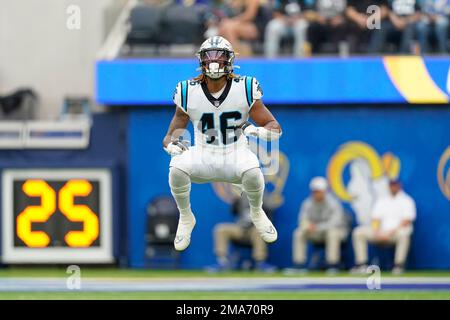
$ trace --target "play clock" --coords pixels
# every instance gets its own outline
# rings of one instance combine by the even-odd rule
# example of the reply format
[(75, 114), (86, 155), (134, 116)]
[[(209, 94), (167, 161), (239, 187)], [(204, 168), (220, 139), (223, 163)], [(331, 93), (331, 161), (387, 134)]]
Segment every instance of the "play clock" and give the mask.
[(111, 175), (108, 169), (85, 168), (81, 169), (25, 169), (7, 169), (2, 172), (2, 213), (1, 217), (2, 243), (1, 259), (3, 263), (105, 263), (113, 261), (112, 248), (112, 194)]

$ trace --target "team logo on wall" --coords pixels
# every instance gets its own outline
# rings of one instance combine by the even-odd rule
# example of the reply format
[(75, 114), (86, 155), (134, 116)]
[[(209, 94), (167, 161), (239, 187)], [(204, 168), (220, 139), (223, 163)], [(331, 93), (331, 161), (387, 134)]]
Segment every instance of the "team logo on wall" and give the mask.
[(446, 198), (450, 201), (450, 145), (444, 152), (439, 161), (437, 172), (437, 176), (438, 182), (440, 189)]
[(349, 203), (356, 214), (359, 224), (370, 224), (370, 208), (377, 197), (388, 194), (388, 180), (399, 177), (401, 166), (400, 159), (392, 153), (388, 152), (380, 156), (373, 147), (363, 142), (355, 141), (341, 145), (329, 161), (327, 169), (327, 175), (332, 191), (342, 200)]
[[(284, 198), (282, 194), (287, 180), (290, 165), (289, 160), (283, 152), (279, 151), (279, 168), (274, 174), (265, 174), (264, 176), (266, 184), (264, 199), (265, 205), (274, 209), (279, 208), (284, 202)], [(240, 197), (242, 193), (241, 185), (219, 182), (213, 182), (212, 186), (215, 192), (220, 199), (228, 204), (232, 204), (236, 198)]]

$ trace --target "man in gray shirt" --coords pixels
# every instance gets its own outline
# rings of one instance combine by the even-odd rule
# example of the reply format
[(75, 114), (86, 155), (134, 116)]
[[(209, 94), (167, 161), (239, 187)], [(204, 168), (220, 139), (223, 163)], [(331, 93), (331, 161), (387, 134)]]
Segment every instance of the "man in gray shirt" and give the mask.
[(326, 179), (322, 177), (315, 177), (310, 183), (311, 196), (304, 200), (301, 206), (299, 217), (299, 227), (294, 231), (293, 238), (293, 258), (296, 269), (306, 271), (307, 247), (307, 242), (311, 241), (315, 243), (325, 243), (326, 257), (326, 261), (330, 272), (335, 272), (340, 261), (340, 246), (342, 241), (347, 237), (348, 231), (348, 226), (342, 206), (339, 201), (332, 196), (328, 191), (328, 184)]

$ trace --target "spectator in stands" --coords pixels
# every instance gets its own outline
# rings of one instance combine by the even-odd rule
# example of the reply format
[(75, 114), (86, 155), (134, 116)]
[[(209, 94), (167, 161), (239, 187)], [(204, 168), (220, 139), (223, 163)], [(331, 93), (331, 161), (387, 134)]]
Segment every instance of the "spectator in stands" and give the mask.
[(377, 40), (374, 36), (375, 29), (373, 29), (371, 22), (374, 20), (369, 20), (369, 15), (374, 14), (373, 9), (375, 5), (378, 9), (378, 12), (380, 16), (380, 23), (388, 19), (388, 13), (387, 0), (348, 0), (348, 5), (345, 14), (348, 21), (348, 25), (347, 38), (349, 39), (350, 49), (353, 52), (357, 52), (366, 53), (367, 51), (372, 52), (375, 45), (372, 43)]
[(339, 201), (332, 196), (328, 191), (328, 185), (327, 180), (323, 177), (316, 177), (311, 180), (310, 185), (311, 196), (304, 200), (301, 206), (299, 217), (299, 227), (294, 231), (293, 238), (293, 252), (294, 268), (285, 270), (289, 272), (307, 272), (306, 262), (307, 258), (307, 241), (311, 241), (315, 243), (325, 243), (326, 259), (329, 273), (336, 273), (341, 258), (340, 251), (341, 242), (348, 236), (348, 227), (343, 208)]
[(206, 21), (206, 31), (204, 37), (207, 38), (220, 35), (218, 29), (219, 23), (223, 20), (233, 16), (234, 13), (231, 7), (227, 5), (227, 2), (222, 0), (214, 0), (209, 3), (205, 19)]
[(299, 0), (295, 0), (291, 1), (287, 0), (275, 0), (273, 16), (267, 25), (265, 32), (264, 48), (265, 56), (271, 58), (273, 58), (279, 55), (281, 40), (291, 34), (294, 38), (294, 45), (293, 52), (294, 56), (301, 57), (305, 55), (305, 45), (306, 41), (308, 24), (306, 20), (303, 18), (301, 13), (303, 1)]
[(417, 50), (412, 47), (418, 24), (422, 16), (419, 3), (420, 0), (388, 0), (388, 5), (389, 11), (388, 15), (389, 19), (385, 19), (381, 24), (381, 28), (374, 31), (370, 49), (370, 53), (375, 53), (384, 52), (386, 43), (393, 40), (395, 43), (399, 43), (398, 47), (398, 51), (402, 53), (415, 53)]
[(448, 52), (448, 45), (447, 47), (448, 37), (449, 18), (450, 10), (450, 0), (423, 0), (422, 10), (423, 14), (421, 21), (418, 24), (418, 38), (422, 53), (426, 53), (431, 52), (429, 42), (431, 35), (435, 37), (437, 44), (437, 48), (439, 53), (443, 54)]
[(355, 273), (365, 273), (367, 268), (368, 258), (368, 243), (395, 245), (395, 265), (392, 271), (396, 274), (403, 272), (409, 248), (410, 238), (413, 231), (413, 222), (416, 217), (416, 208), (414, 200), (406, 193), (402, 189), (402, 184), (398, 180), (394, 180), (389, 183), (390, 194), (377, 200), (374, 205), (372, 212), (372, 226), (362, 226), (355, 228), (352, 235), (355, 254), (356, 265), (351, 271)]
[[(313, 53), (322, 52), (335, 52), (340, 51), (341, 55), (347, 55), (348, 47), (346, 42), (347, 34), (347, 22), (344, 15), (347, 5), (347, 0), (311, 0), (309, 1), (304, 1), (312, 3), (305, 8), (304, 16), (309, 22), (308, 35), (308, 39), (311, 45)], [(322, 46), (325, 44), (331, 44), (332, 46), (329, 51)]]
[[(236, 197), (232, 207), (232, 212), (236, 219), (236, 223), (219, 223), (214, 229), (214, 240), (215, 254), (217, 258), (217, 264), (206, 268), (210, 271), (220, 271), (232, 269), (233, 265), (229, 258), (229, 245), (231, 241), (251, 245), (252, 249), (252, 257), (255, 262), (255, 269), (259, 271), (268, 272), (272, 272), (277, 269), (266, 262), (268, 254), (267, 244), (263, 241), (252, 222), (250, 215), (250, 206), (246, 196)], [(272, 211), (265, 203), (264, 210), (269, 217), (272, 215)]]
[(248, 44), (244, 44), (241, 40), (250, 41), (255, 41), (259, 39), (264, 29), (266, 23), (265, 12), (264, 8), (260, 4), (260, 0), (216, 0), (211, 2), (210, 9), (210, 18), (207, 23), (208, 29), (206, 35), (208, 37), (218, 35), (225, 37), (233, 46), (240, 56), (248, 56), (252, 54), (252, 48)]

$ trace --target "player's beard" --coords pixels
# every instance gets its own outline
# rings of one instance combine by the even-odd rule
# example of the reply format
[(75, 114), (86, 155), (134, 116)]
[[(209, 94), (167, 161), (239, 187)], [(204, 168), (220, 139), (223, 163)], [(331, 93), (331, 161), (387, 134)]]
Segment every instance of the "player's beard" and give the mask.
[(218, 78), (214, 78), (210, 77), (209, 76), (205, 74), (206, 81), (210, 81), (216, 83), (220, 81), (223, 81), (223, 79), (229, 77), (227, 76), (229, 75), (225, 74)]
[(225, 75), (222, 76), (218, 78), (212, 78), (207, 76), (207, 79), (211, 81), (216, 82), (221, 80), (225, 77), (227, 77), (226, 73)]

